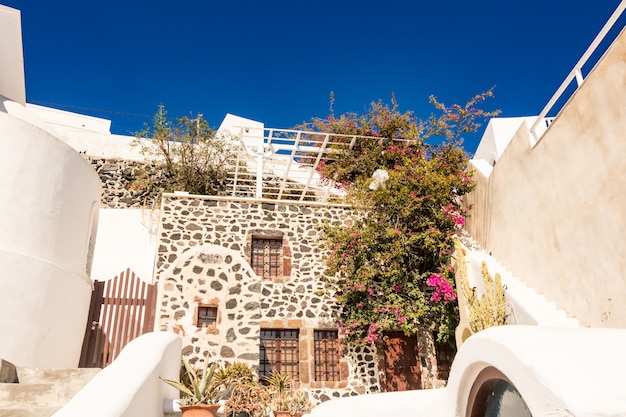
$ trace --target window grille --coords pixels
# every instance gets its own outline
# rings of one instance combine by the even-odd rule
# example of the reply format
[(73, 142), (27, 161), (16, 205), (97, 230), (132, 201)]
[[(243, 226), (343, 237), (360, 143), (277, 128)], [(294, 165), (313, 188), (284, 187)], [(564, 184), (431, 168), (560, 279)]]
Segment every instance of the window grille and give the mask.
[(337, 331), (333, 330), (314, 330), (314, 355), (315, 381), (340, 381), (339, 368), (339, 344)]
[(454, 342), (445, 343), (435, 342), (435, 347), (436, 353), (438, 374), (438, 378), (442, 380), (448, 380), (451, 367), (456, 351), (455, 346), (449, 344)]
[(217, 319), (217, 307), (203, 306), (199, 306), (198, 309), (197, 323), (197, 327), (204, 327), (202, 326), (211, 327), (215, 327)]
[(259, 375), (262, 382), (266, 376), (268, 378), (273, 370), (289, 375), (293, 381), (299, 381), (299, 330), (295, 329), (261, 329), (260, 340), (260, 360)]
[(252, 268), (256, 274), (264, 279), (279, 278), (282, 274), (282, 239), (252, 238), (251, 264)]

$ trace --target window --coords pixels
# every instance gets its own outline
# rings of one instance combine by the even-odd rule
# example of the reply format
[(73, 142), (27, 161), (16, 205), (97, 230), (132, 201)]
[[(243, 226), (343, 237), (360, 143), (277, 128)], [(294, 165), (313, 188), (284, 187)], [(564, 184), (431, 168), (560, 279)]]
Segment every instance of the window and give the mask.
[(263, 381), (265, 377), (269, 377), (273, 370), (279, 371), (290, 376), (293, 381), (299, 381), (299, 331), (291, 329), (261, 329), (260, 340), (260, 358), (259, 377)]
[(339, 370), (339, 365), (338, 332), (334, 330), (314, 330), (314, 355), (315, 381), (337, 381), (340, 379)]
[(198, 308), (197, 323), (197, 327), (215, 327), (217, 319), (217, 307), (205, 306), (199, 306)]
[(282, 239), (262, 238), (252, 238), (251, 264), (252, 268), (257, 275), (265, 279), (277, 278), (282, 276)]
[[(455, 346), (451, 345), (455, 342), (454, 341), (444, 342), (439, 342), (435, 341), (436, 360), (437, 360), (438, 378), (441, 380), (448, 380), (451, 367), (456, 351)], [(433, 334), (436, 341), (437, 336), (436, 333)]]

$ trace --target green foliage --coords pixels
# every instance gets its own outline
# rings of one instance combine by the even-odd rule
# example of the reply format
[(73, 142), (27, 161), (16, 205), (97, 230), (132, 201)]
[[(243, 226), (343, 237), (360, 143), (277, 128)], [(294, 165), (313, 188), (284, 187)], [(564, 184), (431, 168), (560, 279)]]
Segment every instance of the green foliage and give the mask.
[(179, 390), (183, 395), (181, 401), (181, 405), (209, 404), (215, 404), (219, 401), (228, 397), (229, 390), (219, 381), (214, 377), (216, 369), (216, 363), (210, 363), (206, 357), (203, 370), (201, 371), (192, 367), (186, 359), (183, 359), (185, 372), (181, 382), (161, 378), (166, 383)]
[(227, 177), (227, 168), (231, 159), (235, 156), (235, 149), (230, 138), (219, 135), (210, 127), (200, 113), (194, 118), (183, 117), (173, 120), (168, 119), (166, 110), (161, 103), (154, 117), (152, 126), (146, 126), (144, 130), (137, 132), (135, 144), (143, 144), (141, 150), (146, 157), (160, 167), (162, 172), (158, 178), (145, 171), (133, 184), (135, 189), (144, 190), (159, 189), (166, 192), (179, 191), (185, 191), (196, 194), (211, 195), (217, 195), (225, 189)]
[(215, 377), (225, 385), (232, 387), (230, 395), (224, 404), (226, 416), (233, 416), (241, 412), (245, 412), (251, 417), (259, 417), (264, 415), (270, 400), (269, 390), (258, 382), (256, 375), (247, 364), (240, 362), (235, 363), (217, 371)]
[[(467, 213), (461, 202), (461, 196), (473, 189), (471, 174), (467, 172), (467, 158), (462, 148), (462, 134), (476, 131), (482, 118), (495, 116), (498, 112), (484, 112), (474, 106), (493, 94), (489, 91), (474, 97), (464, 106), (447, 107), (431, 96), (431, 101), (440, 114), (431, 116), (425, 121), (420, 121), (409, 112), (401, 113), (393, 98), (391, 108), (379, 101), (372, 104), (368, 113), (362, 116), (351, 113), (337, 117), (331, 114), (327, 119), (313, 119), (312, 126), (317, 130), (342, 134), (369, 135), (369, 139), (357, 141), (351, 149), (342, 151), (336, 159), (325, 161), (320, 170), (321, 175), (345, 185), (357, 214), (356, 219), (350, 227), (327, 226), (325, 231), (329, 254), (326, 260), (327, 272), (336, 278), (330, 283), (342, 308), (340, 327), (345, 341), (368, 344), (380, 340), (384, 331), (401, 330), (408, 334), (415, 333), (422, 327), (437, 331), (440, 340), (446, 340), (452, 335), (458, 319), (458, 307), (455, 301), (453, 271), (448, 267), (452, 246), (452, 235), (463, 226)], [(425, 139), (440, 140), (435, 144), (427, 144)], [(380, 178), (372, 179), (373, 173)]]
[(276, 396), (271, 399), (270, 404), (270, 409), (277, 411), (287, 411), (291, 416), (302, 415), (302, 413), (310, 411), (312, 407), (312, 403), (310, 401), (306, 392), (302, 391), (295, 391), (295, 392), (282, 396)]
[(265, 379), (270, 389), (270, 408), (275, 411), (287, 411), (292, 416), (298, 415), (311, 410), (312, 406), (307, 394), (301, 390), (292, 390), (292, 381), (289, 375), (276, 371), (272, 371), (269, 377)]
[(225, 416), (233, 416), (241, 412), (247, 413), (251, 417), (260, 417), (265, 415), (270, 399), (269, 392), (266, 387), (256, 383), (240, 383), (235, 385), (230, 396), (224, 406)]
[(287, 374), (283, 373), (279, 371), (273, 370), (268, 377), (265, 377), (265, 381), (274, 393), (278, 395), (285, 395), (291, 387), (292, 383), (291, 377)]
[(455, 242), (455, 252), (457, 255), (457, 268), (468, 310), (470, 321), (470, 329), (474, 334), (489, 327), (505, 325), (507, 316), (505, 306), (505, 291), (501, 281), (500, 274), (496, 273), (494, 280), (489, 273), (486, 262), (482, 261), (481, 268), (482, 277), (485, 287), (485, 294), (479, 297), (474, 286), (470, 289), (463, 250), (458, 239)]
[(252, 383), (256, 380), (256, 376), (250, 366), (242, 362), (236, 362), (216, 371), (215, 377), (217, 381), (219, 381), (226, 385), (233, 383), (244, 384)]

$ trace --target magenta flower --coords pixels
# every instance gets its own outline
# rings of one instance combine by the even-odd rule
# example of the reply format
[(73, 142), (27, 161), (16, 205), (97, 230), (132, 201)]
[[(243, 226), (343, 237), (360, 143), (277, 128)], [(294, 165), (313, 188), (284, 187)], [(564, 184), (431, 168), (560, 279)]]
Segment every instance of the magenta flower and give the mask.
[(454, 300), (456, 297), (453, 289), (449, 282), (437, 274), (432, 274), (426, 279), (426, 284), (432, 287), (434, 287), (434, 291), (431, 297), (431, 301), (439, 301), (443, 299), (444, 302)]

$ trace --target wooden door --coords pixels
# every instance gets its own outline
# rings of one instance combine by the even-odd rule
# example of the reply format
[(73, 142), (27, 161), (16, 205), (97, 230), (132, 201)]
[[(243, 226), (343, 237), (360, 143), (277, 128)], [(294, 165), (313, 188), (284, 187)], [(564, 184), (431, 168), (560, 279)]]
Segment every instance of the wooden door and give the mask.
[(109, 281), (95, 281), (79, 367), (95, 367), (102, 368), (108, 365), (117, 357), (124, 346), (132, 340), (142, 334), (153, 331), (155, 315), (157, 290), (156, 285), (147, 284), (139, 279), (132, 270), (128, 269)]
[(421, 389), (421, 372), (418, 351), (417, 335), (407, 336), (401, 332), (391, 332), (386, 334), (387, 338), (383, 342), (382, 347), (384, 351), (385, 387), (387, 392)]

